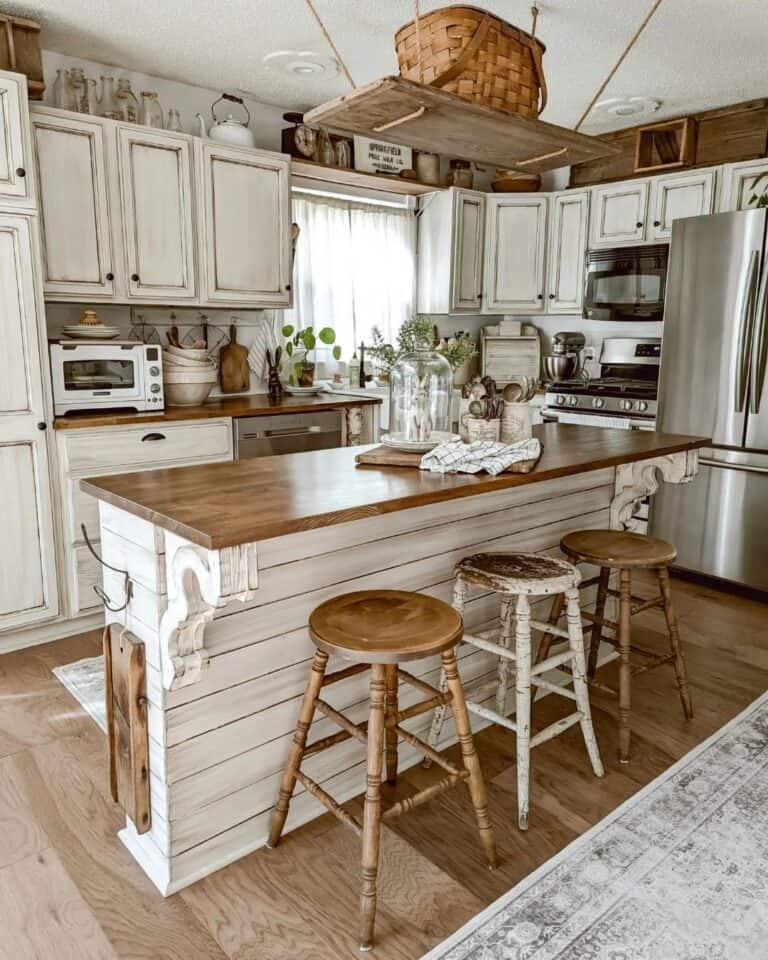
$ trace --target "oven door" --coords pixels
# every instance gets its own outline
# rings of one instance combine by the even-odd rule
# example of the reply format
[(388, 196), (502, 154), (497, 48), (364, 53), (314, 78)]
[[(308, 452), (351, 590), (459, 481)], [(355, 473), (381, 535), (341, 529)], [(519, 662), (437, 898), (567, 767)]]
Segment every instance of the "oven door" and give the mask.
[(666, 282), (668, 250), (666, 246), (619, 248), (608, 251), (592, 251), (587, 254), (585, 278), (584, 317), (600, 321), (659, 321), (663, 319), (664, 298)]
[(144, 398), (142, 355), (135, 345), (72, 345), (55, 344), (51, 348), (54, 402), (57, 406), (66, 405), (69, 409), (99, 406), (109, 406), (116, 407), (134, 405)]
[(543, 408), (542, 413), (543, 422), (552, 422), (590, 426), (597, 426), (603, 428), (625, 429), (653, 431), (657, 428), (654, 420), (640, 417), (623, 417), (619, 415), (603, 414), (594, 414), (586, 412), (574, 412), (548, 408)]

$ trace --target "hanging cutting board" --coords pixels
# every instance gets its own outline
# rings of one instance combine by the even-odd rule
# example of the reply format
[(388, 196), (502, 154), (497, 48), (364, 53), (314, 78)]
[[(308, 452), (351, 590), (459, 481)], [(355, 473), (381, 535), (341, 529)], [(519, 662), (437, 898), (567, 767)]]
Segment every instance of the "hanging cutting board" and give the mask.
[(250, 386), (250, 382), (248, 362), (248, 350), (243, 346), (237, 343), (236, 336), (236, 326), (230, 325), (230, 343), (221, 348), (219, 356), (220, 364), (220, 377), (221, 389), (223, 393), (237, 393), (246, 392)]

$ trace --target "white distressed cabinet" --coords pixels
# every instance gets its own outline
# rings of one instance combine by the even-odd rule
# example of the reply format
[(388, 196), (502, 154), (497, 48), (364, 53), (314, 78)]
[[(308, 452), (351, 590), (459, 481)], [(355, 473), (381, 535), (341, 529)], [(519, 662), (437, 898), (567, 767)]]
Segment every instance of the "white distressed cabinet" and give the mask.
[(484, 286), (485, 292), (484, 312), (532, 314), (545, 312), (545, 268), (548, 197), (535, 194), (507, 195), (488, 196), (486, 214), (486, 256)]
[(20, 206), (35, 210), (34, 179), (32, 175), (31, 152), (27, 122), (28, 106), (26, 83), (22, 75), (0, 71), (0, 203), (5, 206)]
[(553, 194), (550, 200), (550, 216), (547, 267), (547, 283), (546, 304), (548, 312), (556, 314), (581, 313), (583, 298), (584, 273), (589, 211), (589, 192), (585, 190), (573, 190)]
[(43, 383), (44, 330), (35, 264), (37, 239), (35, 218), (0, 210), (0, 336), (3, 370), (0, 380), (0, 483), (4, 506), (0, 516), (0, 537), (4, 558), (0, 580), (0, 630), (20, 627), (55, 616), (58, 610), (52, 507), (46, 435), (46, 416)]
[(714, 169), (705, 169), (689, 173), (655, 177), (651, 180), (650, 219), (646, 235), (650, 242), (667, 240), (671, 238), (672, 225), (675, 219), (702, 215), (712, 213), (715, 191), (716, 173)]
[(635, 242), (644, 242), (646, 237), (646, 219), (648, 206), (649, 180), (637, 180), (603, 185), (592, 188), (591, 195), (590, 234), (589, 247), (608, 247)]
[(198, 184), (201, 191), (198, 206), (202, 232), (200, 246), (204, 288), (202, 297), (211, 303), (289, 306), (291, 302), (290, 226), (291, 220), (289, 179), (291, 162), (284, 155), (205, 142), (197, 145)]
[(720, 211), (730, 211), (747, 209), (756, 205), (750, 200), (755, 193), (760, 194), (768, 190), (768, 178), (764, 179), (755, 187), (754, 182), (757, 177), (763, 174), (768, 174), (768, 157), (755, 160), (726, 164), (722, 169), (722, 178), (719, 207)]
[(193, 300), (197, 297), (194, 242), (191, 138), (140, 127), (119, 126), (118, 132), (121, 199), (123, 216), (128, 294), (131, 298), (157, 302)]
[(479, 314), (483, 306), (483, 254), (485, 227), (486, 194), (452, 187), (445, 191), (433, 193), (423, 199), (418, 221), (418, 312), (444, 314)]
[(52, 110), (38, 110), (32, 114), (35, 167), (42, 228), (43, 282), (46, 295), (70, 299), (111, 299), (115, 293), (116, 258), (113, 251), (107, 182), (106, 137), (105, 122), (96, 118), (73, 118)]

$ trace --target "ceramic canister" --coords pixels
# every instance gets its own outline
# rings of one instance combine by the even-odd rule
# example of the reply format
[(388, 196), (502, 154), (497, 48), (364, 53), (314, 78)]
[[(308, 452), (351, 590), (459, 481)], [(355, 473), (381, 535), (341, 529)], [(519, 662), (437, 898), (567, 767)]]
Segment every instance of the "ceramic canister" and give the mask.
[(526, 402), (505, 402), (501, 419), (500, 438), (502, 443), (509, 444), (528, 439), (532, 436), (532, 416), (530, 404)]

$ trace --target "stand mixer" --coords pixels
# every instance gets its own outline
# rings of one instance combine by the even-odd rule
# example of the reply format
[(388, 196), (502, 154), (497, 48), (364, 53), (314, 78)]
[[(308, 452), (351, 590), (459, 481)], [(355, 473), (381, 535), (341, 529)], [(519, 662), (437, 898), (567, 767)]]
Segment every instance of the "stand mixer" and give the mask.
[(583, 369), (583, 353), (586, 343), (584, 335), (579, 332), (558, 332), (553, 336), (551, 354), (542, 356), (542, 362), (546, 381), (551, 382), (576, 379), (587, 379), (586, 374)]

